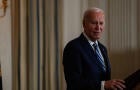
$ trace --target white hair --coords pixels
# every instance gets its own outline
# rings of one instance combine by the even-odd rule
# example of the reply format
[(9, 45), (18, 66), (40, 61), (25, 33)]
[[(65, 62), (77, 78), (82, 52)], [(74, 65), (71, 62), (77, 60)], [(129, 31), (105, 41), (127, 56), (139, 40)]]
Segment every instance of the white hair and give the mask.
[(84, 22), (86, 18), (87, 19), (88, 16), (91, 12), (95, 13), (99, 13), (100, 11), (104, 16), (104, 11), (102, 9), (94, 7), (90, 7), (92, 8), (88, 8), (84, 13), (83, 20)]

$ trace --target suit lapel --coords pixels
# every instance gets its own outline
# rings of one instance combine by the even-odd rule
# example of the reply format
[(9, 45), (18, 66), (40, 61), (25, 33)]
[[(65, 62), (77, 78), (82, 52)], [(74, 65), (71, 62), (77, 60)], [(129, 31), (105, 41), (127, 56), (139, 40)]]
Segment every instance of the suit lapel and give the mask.
[(86, 38), (85, 38), (83, 34), (81, 34), (80, 38), (82, 41), (83, 48), (88, 56), (89, 56), (94, 63), (96, 63), (96, 65), (101, 69), (99, 70), (103, 71), (102, 66), (100, 63), (100, 61), (96, 59), (96, 56), (93, 50), (93, 49)]

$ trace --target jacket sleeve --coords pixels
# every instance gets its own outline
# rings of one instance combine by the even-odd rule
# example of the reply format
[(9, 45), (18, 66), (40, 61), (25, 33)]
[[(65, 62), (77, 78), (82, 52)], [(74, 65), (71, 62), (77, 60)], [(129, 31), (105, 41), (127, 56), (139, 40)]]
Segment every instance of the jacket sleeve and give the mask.
[(64, 72), (68, 90), (100, 90), (101, 86), (101, 82), (97, 81), (95, 81), (88, 79), (84, 77), (83, 78), (82, 71), (82, 56), (78, 47), (78, 46), (70, 44), (66, 46), (63, 53), (63, 58)]

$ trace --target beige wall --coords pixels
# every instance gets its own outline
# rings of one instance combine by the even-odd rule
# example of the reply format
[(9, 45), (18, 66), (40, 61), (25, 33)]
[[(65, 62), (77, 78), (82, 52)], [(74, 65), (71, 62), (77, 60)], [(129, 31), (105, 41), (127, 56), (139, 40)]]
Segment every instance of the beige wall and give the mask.
[(81, 19), (82, 21), (81, 16), (81, 0), (64, 0), (64, 2), (63, 6), (64, 4), (63, 8), (64, 6), (63, 13), (64, 16), (63, 21), (64, 19), (63, 23), (64, 21), (63, 26), (63, 32), (64, 30), (63, 35), (64, 39), (63, 37), (64, 41), (63, 39), (64, 47), (66, 43), (75, 37), (79, 36), (79, 34), (80, 34), (82, 30), (81, 25)]
[(0, 18), (0, 57), (2, 72), (2, 78), (3, 86), (3, 90), (11, 90), (12, 88), (12, 82), (11, 84), (12, 80), (11, 82), (12, 77), (11, 79), (12, 75), (12, 71), (11, 73), (12, 68), (11, 57), (12, 59), (11, 52), (11, 16), (10, 5), (10, 1), (8, 0), (8, 7), (6, 12), (6, 16), (5, 16), (2, 18)]

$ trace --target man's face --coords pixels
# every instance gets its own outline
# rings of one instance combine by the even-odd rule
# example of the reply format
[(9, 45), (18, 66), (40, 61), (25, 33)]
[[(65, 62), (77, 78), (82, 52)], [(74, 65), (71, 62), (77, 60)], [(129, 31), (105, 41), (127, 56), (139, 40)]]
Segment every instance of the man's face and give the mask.
[(83, 24), (84, 28), (84, 30), (87, 36), (93, 41), (98, 40), (101, 36), (102, 31), (104, 30), (104, 26), (105, 22), (104, 16), (102, 12), (95, 12), (97, 13), (93, 12), (90, 12), (88, 15), (88, 16), (84, 22), (84, 26)]

